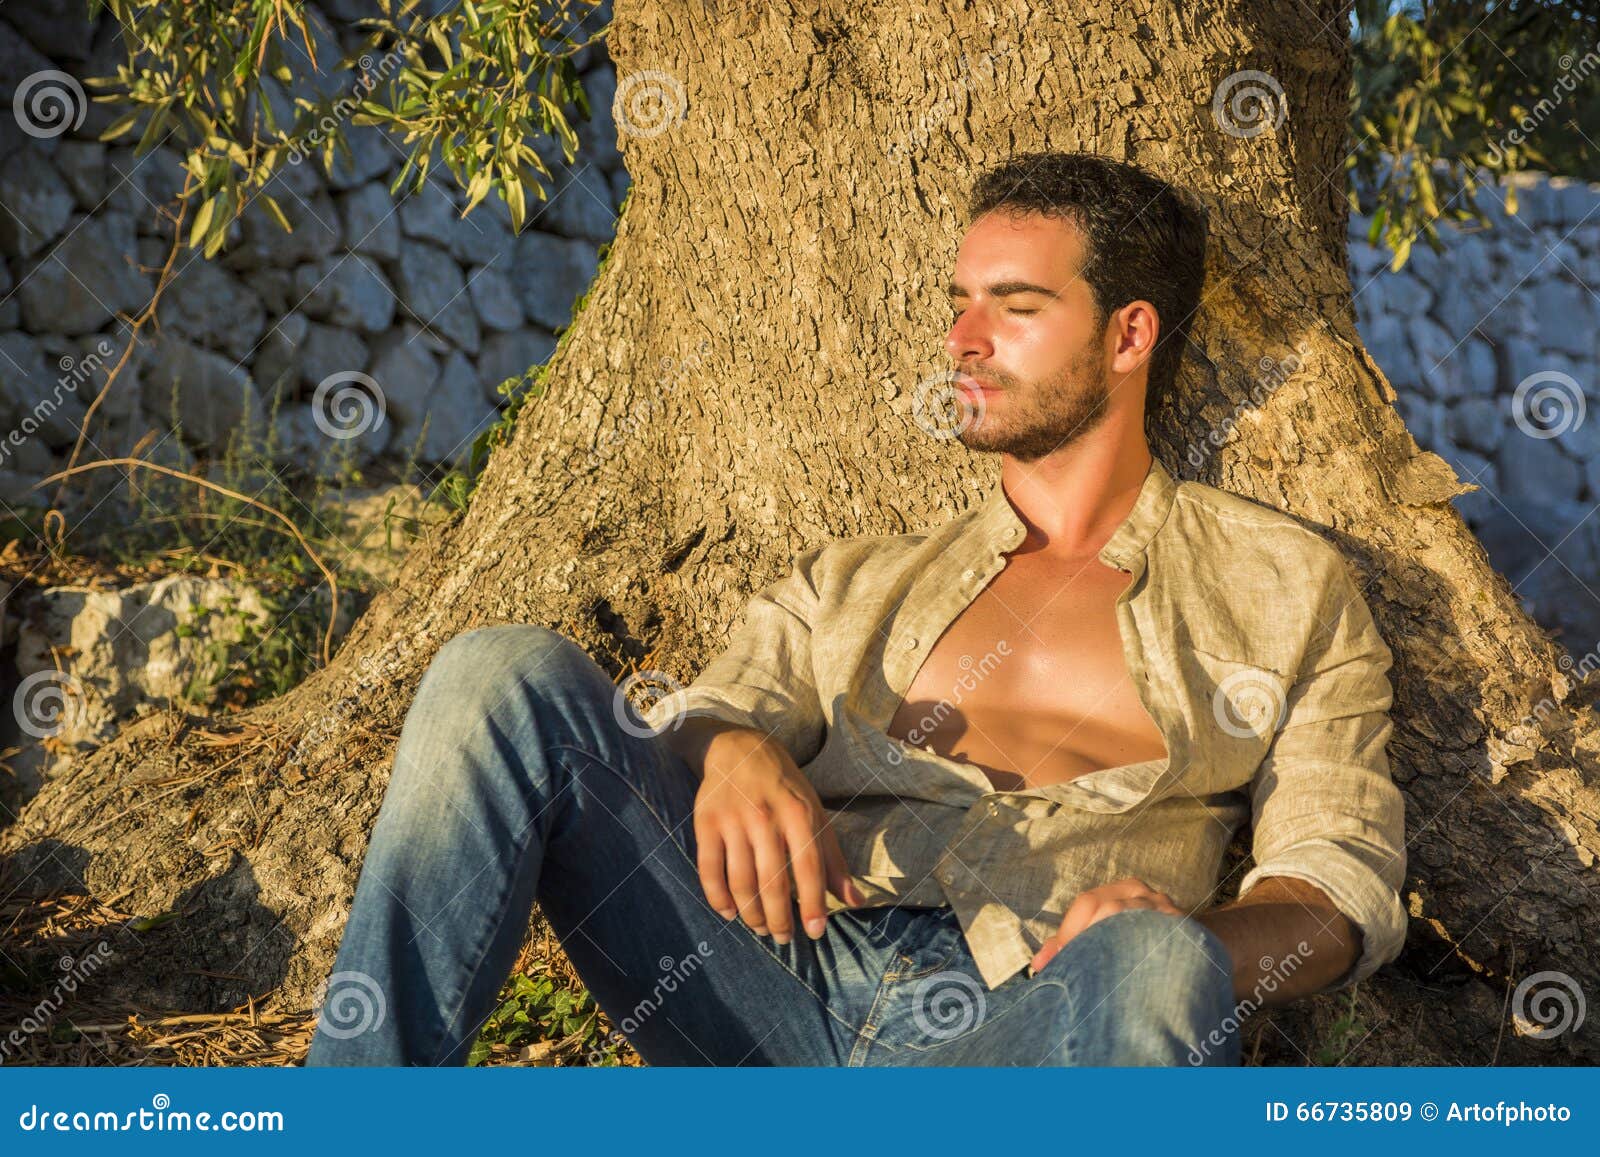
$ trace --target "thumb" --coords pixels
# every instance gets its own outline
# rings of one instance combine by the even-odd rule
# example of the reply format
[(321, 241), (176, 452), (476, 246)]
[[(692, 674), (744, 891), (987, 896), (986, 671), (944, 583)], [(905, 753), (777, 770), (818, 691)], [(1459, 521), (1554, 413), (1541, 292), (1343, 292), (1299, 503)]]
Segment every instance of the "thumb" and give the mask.
[(1045, 940), (1030, 961), (1030, 967), (1036, 972), (1042, 969), (1061, 948), (1061, 943), (1057, 935), (1053, 935)]

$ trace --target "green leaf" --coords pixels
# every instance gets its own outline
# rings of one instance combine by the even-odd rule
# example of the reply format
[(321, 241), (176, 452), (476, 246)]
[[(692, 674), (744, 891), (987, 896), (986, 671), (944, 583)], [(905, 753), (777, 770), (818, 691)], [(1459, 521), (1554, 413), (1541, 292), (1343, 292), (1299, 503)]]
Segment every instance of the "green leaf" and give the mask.
[(289, 220), (279, 204), (271, 195), (262, 192), (258, 198), (286, 233), (293, 233), (293, 228)]
[(136, 917), (129, 921), (127, 926), (130, 931), (139, 932), (149, 931), (177, 919), (182, 913), (173, 911), (150, 917)]
[(143, 110), (135, 109), (114, 120), (97, 138), (102, 141), (112, 140), (127, 133), (138, 122)]
[(221, 196), (213, 196), (203, 201), (195, 216), (189, 235), (189, 248), (197, 248), (208, 232)]

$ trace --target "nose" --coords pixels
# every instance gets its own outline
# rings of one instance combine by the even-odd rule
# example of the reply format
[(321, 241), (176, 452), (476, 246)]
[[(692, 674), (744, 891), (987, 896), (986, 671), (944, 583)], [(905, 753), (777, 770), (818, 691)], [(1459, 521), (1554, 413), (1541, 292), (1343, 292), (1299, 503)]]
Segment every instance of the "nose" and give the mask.
[(982, 361), (991, 357), (994, 351), (982, 310), (972, 304), (957, 317), (947, 333), (946, 346), (947, 353), (954, 363), (959, 365)]

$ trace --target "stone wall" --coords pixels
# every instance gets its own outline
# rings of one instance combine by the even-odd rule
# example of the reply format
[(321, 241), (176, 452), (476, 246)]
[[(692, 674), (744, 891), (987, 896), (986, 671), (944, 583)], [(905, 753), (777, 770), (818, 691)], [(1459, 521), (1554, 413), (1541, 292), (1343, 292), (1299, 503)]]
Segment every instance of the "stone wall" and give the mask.
[(1463, 479), (1481, 488), (1454, 501), (1531, 613), (1558, 636), (1575, 658), (1595, 650), (1600, 635), (1600, 518), (1592, 517), (1600, 500), (1600, 296), (1600, 185), (1524, 173), (1517, 178), (1518, 213), (1505, 212), (1506, 188), (1491, 185), (1480, 190), (1478, 203), (1490, 217), (1491, 228), (1469, 232), (1448, 230), (1442, 255), (1419, 243), (1399, 273), (1387, 270), (1386, 255), (1365, 244), (1366, 220), (1351, 220), (1350, 264), (1360, 333), (1399, 395), (1397, 406), (1420, 445), (1449, 461)]
[[(530, 224), (516, 237), (495, 194), (460, 219), (464, 197), (441, 166), (421, 190), (388, 191), (406, 156), (400, 144), (375, 127), (348, 127), (354, 157), (326, 176), (315, 157), (287, 166), (268, 186), (295, 228), (287, 234), (260, 204), (248, 208), (215, 261), (181, 249), (157, 316), (91, 427), (87, 457), (121, 456), (149, 434), (155, 460), (179, 464), (218, 454), (247, 417), (263, 417), (278, 396), (278, 459), (331, 471), (341, 450), (361, 465), (375, 460), (459, 463), (504, 401), (496, 386), (546, 359), (597, 267), (597, 246), (611, 238), (626, 185), (612, 119), (615, 71), (598, 45), (577, 58), (594, 116), (575, 126), (581, 144), (570, 167), (554, 144), (540, 150), (553, 175), (548, 202), (530, 205)], [(64, 462), (90, 402), (128, 340), (124, 319), (147, 305), (172, 234), (159, 212), (182, 182), (178, 154), (166, 146), (136, 158), (128, 138), (107, 144), (96, 140), (116, 114), (84, 99), (86, 77), (111, 74), (120, 56), (120, 31), (111, 19), (67, 18), (58, 0), (10, 0), (0, 13), (0, 441), (0, 502), (38, 502), (29, 485)], [(328, 0), (323, 10), (308, 8), (324, 65), (355, 44), (354, 18), (376, 10), (361, 0)], [(357, 85), (351, 74), (320, 77), (302, 60), (304, 80), (335, 96)], [(369, 382), (379, 383), (384, 407), (379, 419)], [(603, 7), (588, 22), (598, 28), (610, 17)]]

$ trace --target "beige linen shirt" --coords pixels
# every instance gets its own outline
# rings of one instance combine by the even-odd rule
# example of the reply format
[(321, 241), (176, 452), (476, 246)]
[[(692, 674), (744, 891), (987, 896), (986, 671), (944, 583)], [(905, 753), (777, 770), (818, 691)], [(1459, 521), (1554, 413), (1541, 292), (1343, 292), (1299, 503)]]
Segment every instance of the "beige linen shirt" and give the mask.
[[(1193, 916), (1216, 902), (1223, 854), (1242, 823), (1252, 823), (1254, 865), (1239, 883), (1241, 896), (1265, 876), (1293, 877), (1315, 883), (1362, 932), (1361, 957), (1327, 992), (1353, 985), (1399, 954), (1407, 920), (1399, 896), (1405, 873), (1403, 800), (1387, 768), (1391, 655), (1337, 549), (1284, 514), (1204, 484), (1179, 480), (1155, 460), (1130, 513), (1097, 556), (1133, 577), (1115, 606), (1125, 659), (1139, 697), (1165, 739), (1168, 758), (1092, 771), (1068, 782), (1021, 790), (998, 791), (980, 768), (887, 736), (886, 729), (934, 642), (1001, 569), (1026, 532), (999, 481), (979, 505), (928, 532), (837, 540), (799, 553), (789, 574), (756, 592), (727, 648), (690, 685), (654, 702), (643, 717), (659, 729), (682, 717), (708, 715), (759, 729), (783, 745), (815, 786), (866, 905), (953, 906), (983, 981), (992, 989), (1025, 967), (1078, 893), (1123, 877), (1137, 877)], [(993, 654), (961, 664), (979, 679)], [(829, 893), (829, 912), (847, 906)]]

